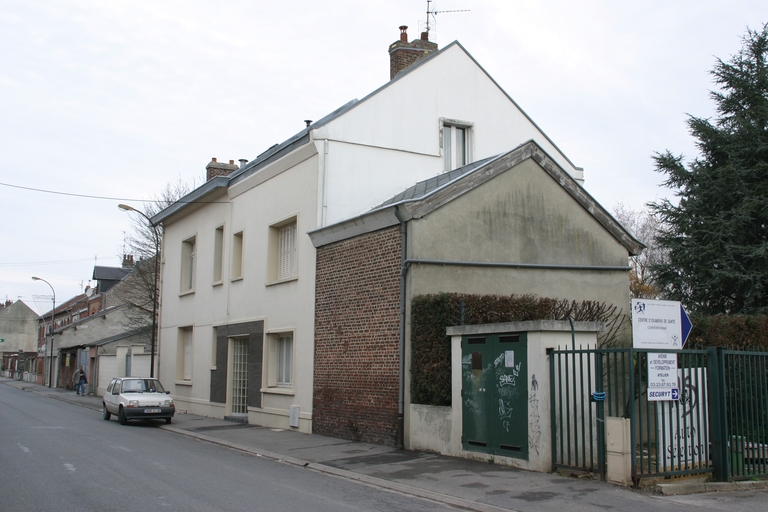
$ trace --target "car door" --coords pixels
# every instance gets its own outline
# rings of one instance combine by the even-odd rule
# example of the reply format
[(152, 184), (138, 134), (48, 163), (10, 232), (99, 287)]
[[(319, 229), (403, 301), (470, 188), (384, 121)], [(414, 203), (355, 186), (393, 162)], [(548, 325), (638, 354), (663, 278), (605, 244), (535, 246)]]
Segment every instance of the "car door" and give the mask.
[(121, 379), (113, 379), (106, 391), (104, 397), (104, 401), (106, 405), (108, 411), (117, 414), (119, 406), (117, 400), (118, 400), (121, 384)]

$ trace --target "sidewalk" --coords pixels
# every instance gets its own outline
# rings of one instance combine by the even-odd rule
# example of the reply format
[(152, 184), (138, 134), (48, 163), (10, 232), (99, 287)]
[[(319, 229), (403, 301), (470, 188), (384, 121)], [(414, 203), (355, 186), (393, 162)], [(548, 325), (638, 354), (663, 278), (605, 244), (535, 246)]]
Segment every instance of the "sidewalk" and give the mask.
[[(648, 510), (649, 501), (661, 508), (672, 505), (655, 496), (591, 479), (567, 478), (557, 474), (536, 473), (498, 465), (429, 453), (394, 449), (389, 447), (231, 422), (188, 414), (177, 414), (170, 425), (156, 421), (158, 428), (259, 456), (418, 497), (426, 498), (450, 505), (476, 511), (549, 510), (588, 511), (597, 507), (618, 510)], [(74, 392), (0, 377), (0, 383), (101, 412), (101, 398), (94, 396), (76, 396)], [(682, 494), (707, 490), (734, 490), (738, 487), (731, 483), (720, 489), (702, 484), (667, 484), (667, 489), (657, 486), (655, 494)], [(765, 482), (746, 482), (748, 488), (766, 488)]]

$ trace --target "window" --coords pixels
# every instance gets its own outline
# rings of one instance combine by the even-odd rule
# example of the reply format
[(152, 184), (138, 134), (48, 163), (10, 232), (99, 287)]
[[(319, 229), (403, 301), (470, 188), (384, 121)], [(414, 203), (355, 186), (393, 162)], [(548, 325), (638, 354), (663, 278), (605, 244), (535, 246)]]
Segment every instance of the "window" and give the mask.
[(297, 219), (294, 217), (281, 223), (270, 226), (269, 250), (268, 265), (268, 282), (276, 282), (297, 278)]
[(222, 281), (223, 271), (223, 266), (224, 258), (223, 260), (224, 240), (224, 227), (222, 226), (215, 229), (214, 246), (214, 255), (213, 282), (218, 283)]
[(181, 292), (186, 292), (193, 291), (195, 286), (195, 261), (196, 257), (195, 253), (196, 249), (196, 237), (192, 237), (182, 242), (181, 278)]
[(176, 381), (192, 381), (193, 353), (193, 327), (183, 327), (178, 329), (177, 354), (177, 364)]
[(274, 333), (269, 335), (268, 355), (267, 382), (268, 387), (275, 388), (292, 388), (293, 384), (292, 372), (293, 368), (293, 333), (289, 332), (283, 332), (281, 333)]
[(242, 231), (233, 235), (232, 256), (231, 279), (238, 279), (243, 277), (243, 233)]
[(468, 123), (443, 120), (441, 137), (444, 166), (444, 172), (450, 171), (472, 162), (471, 147), (472, 124)]

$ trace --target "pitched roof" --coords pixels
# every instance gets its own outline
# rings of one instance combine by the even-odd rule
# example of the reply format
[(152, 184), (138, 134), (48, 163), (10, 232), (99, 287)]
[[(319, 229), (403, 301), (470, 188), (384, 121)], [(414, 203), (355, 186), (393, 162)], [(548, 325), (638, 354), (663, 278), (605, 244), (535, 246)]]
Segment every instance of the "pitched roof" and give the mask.
[(418, 183), (393, 197), (366, 213), (344, 221), (309, 232), (314, 246), (318, 247), (397, 224), (402, 220), (422, 217), (527, 159), (533, 159), (571, 196), (628, 250), (629, 254), (638, 255), (645, 246), (620, 224), (574, 179), (553, 160), (535, 141), (531, 140), (505, 153), (478, 161)]
[(213, 178), (152, 217), (150, 222), (154, 225), (158, 225), (185, 208), (189, 204), (199, 201), (204, 197), (218, 190), (226, 188), (242, 180), (311, 141), (310, 132), (325, 125), (338, 118), (365, 102), (393, 84), (402, 79), (454, 47), (460, 48), (500, 91), (522, 114), (536, 129), (574, 168), (578, 169), (559, 148), (534, 121), (473, 57), (458, 41), (454, 41), (443, 48), (420, 60), (377, 89), (365, 96), (362, 100), (354, 99), (306, 127), (281, 143), (273, 145), (242, 168), (226, 176), (220, 176)]
[(113, 267), (101, 266), (94, 266), (93, 275), (92, 279), (99, 280), (107, 280), (118, 281), (122, 279), (132, 271), (132, 268)]

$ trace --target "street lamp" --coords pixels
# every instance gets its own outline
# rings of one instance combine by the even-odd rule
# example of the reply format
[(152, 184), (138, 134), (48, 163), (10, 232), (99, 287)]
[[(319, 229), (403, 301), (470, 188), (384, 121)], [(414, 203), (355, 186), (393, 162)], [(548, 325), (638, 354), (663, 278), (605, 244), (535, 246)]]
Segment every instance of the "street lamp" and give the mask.
[(53, 387), (52, 386), (53, 352), (54, 320), (55, 318), (55, 291), (52, 285), (47, 281), (41, 278), (32, 275), (32, 280), (45, 282), (51, 288), (53, 295), (51, 317), (51, 334), (50, 351), (49, 376), (48, 374), (49, 382), (49, 388)]
[(148, 216), (141, 211), (125, 204), (119, 204), (118, 208), (125, 211), (136, 212), (146, 219), (153, 230), (155, 243), (154, 268), (153, 308), (152, 319), (151, 347), (150, 362), (150, 377), (154, 377), (156, 338), (157, 305), (158, 303), (158, 271), (159, 249), (159, 235), (156, 227)]

